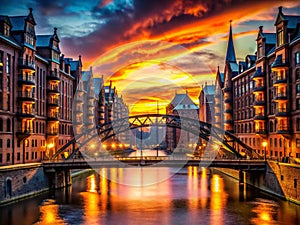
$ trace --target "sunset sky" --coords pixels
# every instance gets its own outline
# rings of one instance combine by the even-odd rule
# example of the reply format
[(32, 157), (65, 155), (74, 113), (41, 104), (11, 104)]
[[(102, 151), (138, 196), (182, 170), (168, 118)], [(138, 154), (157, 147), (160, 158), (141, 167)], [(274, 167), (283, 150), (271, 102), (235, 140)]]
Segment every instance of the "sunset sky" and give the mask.
[(62, 0), (58, 1), (18, 0), (2, 0), (0, 15), (26, 15), (31, 6), (37, 23), (36, 30), (37, 34), (53, 33), (53, 27), (57, 27), (61, 42), (60, 47), (65, 56), (77, 58), (81, 54), (85, 70), (93, 66), (94, 76), (99, 77), (102, 73), (107, 81), (112, 79), (118, 90), (131, 110), (138, 112), (146, 109), (150, 112), (155, 107), (158, 99), (162, 110), (173, 97), (175, 92), (180, 93), (187, 91), (196, 103), (202, 83), (213, 83), (218, 64), (223, 71), (229, 25), (229, 20), (232, 20), (235, 49), (238, 61), (243, 60), (247, 54), (254, 54), (256, 50), (255, 40), (258, 32), (258, 26), (263, 25), (265, 32), (274, 32), (274, 21), (278, 11), (278, 6), (282, 5), (284, 14), (300, 14), (300, 3), (296, 1), (264, 1), (204, 0), (200, 1), (194, 0), (90, 0), (80, 1)]

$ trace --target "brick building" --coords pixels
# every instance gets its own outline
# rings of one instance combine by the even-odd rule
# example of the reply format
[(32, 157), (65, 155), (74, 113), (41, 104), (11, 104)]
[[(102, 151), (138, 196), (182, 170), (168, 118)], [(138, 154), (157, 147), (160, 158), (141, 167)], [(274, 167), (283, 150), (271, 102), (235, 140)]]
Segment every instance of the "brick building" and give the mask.
[[(274, 33), (265, 33), (262, 26), (259, 27), (256, 41), (257, 51), (252, 55), (247, 55), (244, 62), (237, 62), (235, 56), (231, 24), (230, 28), (224, 73), (224, 82), (220, 82), (220, 74), (217, 78), (219, 85), (217, 92), (223, 91), (224, 103), (215, 108), (216, 112), (215, 118), (219, 122), (221, 117), (217, 112), (223, 112), (224, 119), (223, 121), (225, 130), (233, 132), (243, 141), (260, 154), (268, 157), (281, 158), (287, 156), (300, 158), (300, 45), (300, 15), (285, 15), (280, 6), (278, 12), (274, 25)], [(266, 152), (261, 143), (267, 142)]]

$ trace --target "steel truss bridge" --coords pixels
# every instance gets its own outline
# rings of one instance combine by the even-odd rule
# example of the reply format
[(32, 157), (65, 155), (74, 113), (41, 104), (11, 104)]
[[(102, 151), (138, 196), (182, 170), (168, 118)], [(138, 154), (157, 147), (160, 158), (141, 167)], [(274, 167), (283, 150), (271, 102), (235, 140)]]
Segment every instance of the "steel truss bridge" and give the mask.
[[(259, 167), (265, 164), (263, 158), (247, 145), (231, 133), (211, 125), (211, 124), (195, 119), (175, 115), (161, 114), (145, 114), (143, 115), (137, 115), (124, 118), (118, 119), (106, 124), (96, 126), (90, 129), (83, 129), (83, 132), (77, 135), (57, 151), (49, 160), (44, 162), (44, 166), (51, 165), (64, 166), (72, 168), (86, 168), (86, 163), (81, 160), (74, 160), (74, 156), (78, 155), (80, 149), (86, 148), (96, 137), (102, 143), (124, 132), (127, 132), (134, 129), (148, 127), (161, 127), (174, 128), (186, 131), (198, 137), (198, 140), (204, 140), (212, 146), (218, 146), (218, 151), (233, 156), (229, 160), (228, 158), (211, 160), (204, 155), (202, 157), (198, 158), (187, 156), (183, 159), (176, 159), (172, 153), (173, 157), (164, 157), (166, 158), (156, 157), (120, 158), (113, 158), (107, 150), (105, 154), (111, 157), (108, 161), (103, 158), (98, 161), (91, 156), (87, 155), (86, 160), (87, 161), (91, 160), (91, 163), (97, 164), (101, 161), (102, 165), (110, 166), (115, 164), (114, 159), (129, 165), (152, 165), (164, 161), (170, 161), (169, 166), (177, 160), (186, 160), (187, 165), (191, 165), (208, 162), (216, 167), (221, 167), (242, 168), (251, 166), (257, 166)], [(217, 151), (211, 147), (207, 146), (206, 152)], [(62, 161), (60, 159), (64, 152), (68, 152), (67, 156)]]

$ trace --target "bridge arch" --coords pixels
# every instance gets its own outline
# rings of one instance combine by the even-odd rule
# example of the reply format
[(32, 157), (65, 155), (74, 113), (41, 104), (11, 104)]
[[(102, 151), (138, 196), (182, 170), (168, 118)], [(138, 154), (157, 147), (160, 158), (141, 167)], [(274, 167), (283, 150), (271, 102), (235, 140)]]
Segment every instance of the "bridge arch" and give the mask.
[[(91, 129), (87, 129), (79, 135), (78, 135), (62, 147), (50, 158), (55, 159), (65, 151), (72, 145), (74, 146), (72, 152), (67, 159), (72, 158), (79, 150), (81, 148), (89, 143), (93, 138), (100, 137), (101, 143), (123, 132), (138, 128), (153, 126), (158, 126), (171, 127), (187, 131), (195, 135), (197, 135), (202, 139), (209, 141), (212, 137), (216, 143), (220, 144), (222, 150), (234, 154), (238, 158), (248, 157), (249, 158), (263, 158), (256, 153), (253, 149), (243, 142), (233, 134), (211, 125), (211, 124), (201, 121), (176, 115), (160, 114), (146, 114), (142, 115), (137, 115), (118, 119), (102, 125), (98, 125)], [(83, 142), (77, 140), (88, 134), (89, 138), (84, 138)], [(238, 149), (242, 150), (246, 156), (243, 156)], [(90, 134), (91, 132), (97, 130), (94, 134)], [(186, 121), (183, 125), (182, 121)]]

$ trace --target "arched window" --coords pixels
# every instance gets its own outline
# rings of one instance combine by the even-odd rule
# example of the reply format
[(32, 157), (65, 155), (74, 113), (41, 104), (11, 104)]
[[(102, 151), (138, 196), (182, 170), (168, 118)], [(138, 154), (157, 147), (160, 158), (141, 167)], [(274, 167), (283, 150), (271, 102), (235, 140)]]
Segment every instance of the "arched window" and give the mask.
[(252, 125), (253, 124), (249, 123), (249, 133), (252, 133)]
[(245, 133), (249, 132), (248, 131), (248, 128), (246, 123), (245, 125)]
[(244, 125), (242, 123), (241, 128), (241, 133), (245, 132), (244, 131)]
[(7, 148), (10, 148), (10, 139), (7, 139)]
[(11, 130), (11, 120), (8, 118), (6, 122), (6, 128), (7, 132), (10, 132)]
[(37, 121), (36, 124), (36, 133), (40, 132), (39, 131), (38, 127), (39, 125)]

